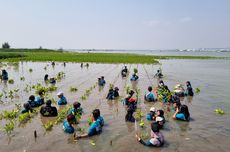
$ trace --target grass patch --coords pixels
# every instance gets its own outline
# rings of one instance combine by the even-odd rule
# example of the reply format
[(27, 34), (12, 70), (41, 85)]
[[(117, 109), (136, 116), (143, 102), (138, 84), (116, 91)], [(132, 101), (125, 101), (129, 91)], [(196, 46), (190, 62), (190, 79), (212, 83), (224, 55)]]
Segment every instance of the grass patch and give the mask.
[(228, 58), (221, 57), (203, 56), (156, 56), (144, 55), (134, 54), (112, 53), (87, 53), (67, 52), (59, 51), (44, 49), (0, 49), (0, 59), (5, 59), (8, 61), (39, 61), (41, 62), (46, 61), (50, 61), (71, 62), (84, 62), (105, 63), (128, 63), (133, 64), (131, 63), (150, 64), (155, 64), (159, 63), (157, 59), (230, 59)]
[(20, 53), (8, 52), (0, 52), (0, 59), (4, 59), (13, 58), (18, 58), (25, 57), (25, 54)]

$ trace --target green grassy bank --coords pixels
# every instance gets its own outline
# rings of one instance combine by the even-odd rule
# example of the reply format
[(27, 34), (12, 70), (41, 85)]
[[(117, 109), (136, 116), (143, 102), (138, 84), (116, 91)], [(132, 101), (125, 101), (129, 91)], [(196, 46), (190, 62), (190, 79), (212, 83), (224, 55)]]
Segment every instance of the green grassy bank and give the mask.
[(0, 59), (2, 59), (6, 61), (55, 61), (76, 62), (85, 62), (106, 63), (130, 63), (151, 64), (155, 64), (159, 63), (157, 59), (222, 59), (218, 57), (202, 56), (155, 56), (145, 55), (133, 54), (111, 53), (77, 53), (73, 52), (57, 51), (45, 49), (0, 49)]

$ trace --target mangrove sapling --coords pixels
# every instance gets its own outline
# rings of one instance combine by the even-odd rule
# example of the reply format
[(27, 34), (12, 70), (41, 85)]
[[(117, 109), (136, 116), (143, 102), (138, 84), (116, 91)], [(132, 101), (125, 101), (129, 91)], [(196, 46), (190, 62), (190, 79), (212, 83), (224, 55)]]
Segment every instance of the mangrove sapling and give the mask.
[(198, 88), (196, 88), (195, 91), (197, 94), (200, 93), (200, 89)]
[(84, 134), (85, 132), (85, 128), (79, 127), (78, 129), (81, 134)]
[(3, 127), (4, 130), (7, 134), (8, 135), (14, 130), (15, 126), (14, 122), (11, 120), (7, 123), (6, 122), (4, 129)]
[(125, 86), (126, 94), (128, 94), (130, 90), (130, 86)]
[(8, 94), (8, 96), (11, 100), (12, 99), (14, 98), (13, 91), (11, 89)]
[(68, 112), (71, 107), (70, 106), (66, 106), (66, 107), (58, 111), (58, 115), (55, 121), (55, 124), (58, 124), (63, 122), (66, 118), (68, 114)]
[(0, 96), (0, 102), (4, 102), (2, 100), (3, 94), (1, 91)]
[(65, 73), (63, 72), (59, 72), (57, 75), (57, 79), (58, 81), (62, 80), (65, 76)]
[(53, 85), (52, 85), (46, 89), (51, 92), (58, 90), (57, 89), (57, 87)]
[(81, 95), (81, 100), (86, 100), (87, 99), (85, 95), (83, 95), (82, 97)]
[(3, 118), (6, 119), (11, 119), (9, 120), (16, 118), (19, 112), (19, 110), (15, 109), (11, 110), (13, 111), (3, 111)]
[(0, 100), (3, 96), (3, 93), (1, 91), (0, 96)]
[(25, 77), (20, 77), (20, 80), (23, 81), (25, 80)]
[(140, 135), (141, 139), (145, 140), (149, 137), (148, 133), (144, 132), (143, 131)]
[(110, 90), (111, 89), (115, 88), (114, 87), (114, 86), (111, 82), (109, 85)]
[(145, 127), (145, 123), (144, 122), (142, 118), (139, 124), (141, 128), (144, 128)]
[(20, 89), (14, 89), (14, 91), (16, 94), (19, 90)]
[(77, 87), (70, 86), (70, 90), (69, 88), (70, 92), (74, 92), (78, 91)]
[(134, 73), (137, 74), (138, 73), (138, 69), (136, 68), (134, 68)]
[(15, 103), (15, 106), (18, 111), (20, 111), (22, 108), (21, 104), (19, 103)]
[(43, 125), (43, 127), (44, 127), (46, 131), (51, 131), (53, 126), (53, 122), (49, 121), (48, 123)]
[(91, 145), (95, 146), (95, 144), (96, 146), (95, 141), (91, 140), (90, 143)]
[(30, 73), (34, 71), (33, 70), (31, 67), (29, 70)]
[(225, 114), (224, 110), (220, 109), (222, 108), (218, 108), (214, 110), (214, 112), (220, 115), (224, 115)]
[(36, 114), (37, 113), (25, 112), (27, 113), (20, 114), (18, 118), (19, 123), (21, 124), (25, 124), (26, 123), (30, 120), (32, 119), (30, 118), (33, 118)]
[(141, 120), (141, 119), (144, 115), (142, 111), (140, 110), (142, 109), (137, 109), (135, 113), (134, 118), (137, 120)]
[(91, 117), (88, 117), (87, 121), (89, 126), (93, 123), (93, 121)]
[(4, 119), (3, 118), (3, 114), (1, 112), (0, 114), (0, 120)]
[(9, 79), (8, 82), (10, 84), (14, 84), (14, 80), (13, 79)]

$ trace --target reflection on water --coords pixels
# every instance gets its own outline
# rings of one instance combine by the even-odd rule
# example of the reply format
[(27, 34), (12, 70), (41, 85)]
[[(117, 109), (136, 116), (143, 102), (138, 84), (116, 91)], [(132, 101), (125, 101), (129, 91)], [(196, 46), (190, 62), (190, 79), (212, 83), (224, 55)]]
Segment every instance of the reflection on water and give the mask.
[[(105, 120), (105, 124), (102, 134), (88, 139), (74, 141), (73, 136), (64, 133), (62, 129), (62, 124), (54, 125), (51, 132), (45, 131), (43, 125), (55, 120), (55, 118), (49, 117), (43, 117), (39, 115), (34, 118), (23, 127), (16, 127), (10, 140), (2, 131), (0, 134), (1, 151), (8, 152), (23, 151), (25, 147), (27, 151), (118, 151), (116, 152), (129, 151), (151, 151), (154, 149), (145, 147), (136, 141), (135, 134), (137, 133), (148, 139), (150, 131), (150, 123), (145, 118), (151, 106), (165, 110), (166, 123), (162, 132), (165, 135), (166, 143), (163, 148), (155, 148), (154, 151), (227, 151), (230, 147), (228, 143), (230, 135), (230, 120), (229, 113), (230, 105), (229, 101), (230, 97), (229, 90), (230, 83), (229, 79), (230, 71), (230, 62), (226, 60), (161, 60), (161, 66), (164, 77), (163, 80), (171, 91), (177, 83), (184, 84), (187, 80), (191, 81), (193, 88), (200, 88), (201, 92), (193, 97), (187, 97), (181, 98), (182, 104), (188, 105), (191, 116), (191, 122), (182, 122), (173, 120), (172, 116), (174, 112), (172, 106), (159, 103), (149, 103), (143, 101), (143, 97), (148, 87), (153, 85), (154, 89), (158, 84), (158, 80), (153, 76), (158, 68), (159, 70), (159, 65), (128, 65), (131, 73), (134, 67), (138, 69), (139, 81), (130, 83), (130, 75), (123, 79), (120, 74), (123, 64), (91, 64), (87, 67), (79, 64), (69, 63), (64, 64), (56, 62), (54, 67), (51, 63), (25, 62), (19, 63), (17, 69), (6, 66), (2, 68), (8, 69), (9, 78), (15, 80), (15, 84), (9, 84), (5, 82), (0, 82), (0, 92), (3, 92), (2, 103), (0, 107), (1, 111), (13, 109), (15, 103), (23, 103), (27, 101), (29, 96), (35, 92), (29, 87), (34, 84), (40, 83), (45, 86), (44, 75), (47, 74), (51, 77), (55, 77), (60, 71), (66, 74), (65, 78), (55, 84), (58, 88), (57, 91), (62, 90), (64, 93), (70, 105), (75, 101), (79, 101), (84, 111), (80, 123), (74, 126), (78, 130), (77, 128), (84, 128), (87, 133), (89, 127), (87, 121), (88, 117), (94, 108), (99, 108)], [(126, 109), (121, 100), (126, 94), (126, 85), (135, 90), (140, 90), (138, 107), (141, 108), (144, 114), (145, 128), (139, 128), (139, 121), (135, 123), (129, 123), (125, 122)], [(81, 96), (91, 87), (97, 82), (97, 78), (105, 75), (106, 85), (103, 87), (97, 87), (92, 90), (87, 100), (82, 101)], [(105, 98), (108, 92), (110, 83), (119, 88), (119, 94), (123, 97), (118, 99), (109, 101)], [(3, 97), (10, 91), (19, 88), (18, 97), (15, 96), (12, 100)], [(217, 108), (222, 108), (227, 114), (220, 117), (212, 111)], [(58, 100), (56, 92), (50, 92), (49, 97)], [(78, 92), (69, 92), (70, 85), (78, 88)], [(33, 134), (36, 129), (38, 136), (35, 143)], [(0, 120), (0, 127), (4, 126), (6, 120)], [(56, 104), (52, 104), (59, 109), (63, 108)], [(91, 140), (95, 142), (95, 147), (90, 144)], [(25, 77), (25, 81), (20, 80), (21, 76)], [(33, 71), (29, 72), (30, 67)]]

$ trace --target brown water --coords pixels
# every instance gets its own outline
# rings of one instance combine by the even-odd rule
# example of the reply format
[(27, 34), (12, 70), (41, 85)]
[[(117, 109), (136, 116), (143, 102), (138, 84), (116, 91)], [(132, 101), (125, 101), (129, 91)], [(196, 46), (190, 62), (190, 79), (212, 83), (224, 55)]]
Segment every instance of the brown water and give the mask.
[[(120, 75), (120, 71), (123, 65), (121, 64), (90, 64), (89, 68), (80, 68), (80, 64), (68, 63), (65, 68), (61, 62), (54, 66), (56, 67), (48, 66), (45, 72), (44, 67), (49, 63), (27, 62), (20, 63), (18, 67), (9, 66), (5, 67), (9, 73), (9, 77), (15, 80), (15, 84), (8, 84), (0, 83), (0, 90), (10, 91), (8, 90), (19, 88), (18, 97), (13, 99), (8, 99), (2, 98), (3, 103), (0, 106), (0, 111), (13, 109), (15, 103), (23, 103), (27, 101), (29, 95), (34, 94), (34, 90), (28, 93), (24, 91), (26, 84), (32, 85), (38, 83), (44, 84), (43, 78), (46, 73), (53, 77), (60, 71), (65, 72), (66, 76), (62, 81), (57, 83), (58, 90), (62, 90), (67, 98), (69, 104), (77, 100), (81, 102), (85, 113), (80, 121), (80, 126), (88, 130), (87, 119), (91, 112), (95, 108), (99, 108), (105, 120), (105, 124), (102, 134), (86, 139), (74, 141), (72, 135), (65, 134), (62, 129), (62, 124), (58, 125), (54, 125), (52, 131), (46, 132), (42, 125), (45, 122), (52, 119), (45, 119), (38, 115), (23, 127), (16, 127), (9, 138), (4, 132), (0, 131), (0, 138), (1, 152), (19, 152), (25, 149), (29, 152), (32, 151), (73, 151), (114, 151), (118, 152), (129, 151), (223, 151), (229, 151), (230, 127), (230, 119), (229, 115), (230, 103), (229, 104), (230, 96), (229, 92), (230, 86), (230, 62), (227, 60), (163, 60), (161, 66), (163, 70), (164, 80), (171, 90), (177, 83), (184, 83), (188, 80), (191, 81), (193, 88), (199, 87), (201, 90), (200, 94), (197, 94), (191, 99), (184, 98), (183, 103), (188, 105), (192, 119), (190, 122), (181, 122), (172, 120), (172, 116), (173, 112), (169, 112), (157, 102), (154, 106), (165, 109), (165, 116), (167, 121), (163, 132), (166, 142), (163, 148), (151, 148), (145, 147), (137, 142), (135, 138), (135, 133), (150, 133), (149, 122), (145, 121), (147, 127), (144, 129), (137, 127), (135, 128), (135, 124), (125, 122), (125, 108), (120, 100), (112, 101), (107, 101), (105, 97), (108, 91), (109, 85), (111, 83), (119, 87), (121, 96), (125, 97), (125, 85), (141, 89), (140, 96), (141, 101), (138, 105), (146, 115), (153, 103), (143, 103), (143, 97), (149, 85), (157, 86), (157, 80), (152, 77), (160, 65), (128, 65), (132, 72), (134, 68), (138, 68), (139, 80), (136, 84), (131, 84), (128, 78), (123, 80)], [(98, 77), (105, 75), (106, 85), (101, 91), (97, 86), (86, 101), (81, 101), (79, 96), (83, 95), (84, 91), (94, 85)], [(227, 113), (223, 116), (217, 115), (212, 111), (217, 108), (221, 108)], [(78, 90), (75, 94), (69, 91), (70, 86), (77, 86)], [(37, 130), (38, 138), (34, 140), (34, 130)], [(56, 91), (49, 95), (53, 97), (57, 100)], [(4, 126), (5, 120), (0, 120), (0, 127)], [(25, 76), (25, 81), (20, 81), (21, 76)], [(93, 139), (95, 146), (89, 144)], [(34, 69), (32, 73), (28, 72), (30, 68)]]

